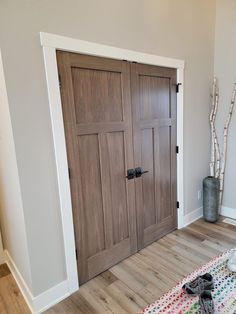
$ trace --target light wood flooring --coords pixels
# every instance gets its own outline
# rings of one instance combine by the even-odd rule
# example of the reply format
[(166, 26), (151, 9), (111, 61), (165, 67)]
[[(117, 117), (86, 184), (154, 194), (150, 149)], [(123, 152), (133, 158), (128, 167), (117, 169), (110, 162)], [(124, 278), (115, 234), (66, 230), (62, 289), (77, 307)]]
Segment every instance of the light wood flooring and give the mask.
[[(206, 223), (201, 219), (182, 229), (175, 231), (113, 267), (109, 270), (81, 286), (80, 290), (74, 294), (45, 312), (46, 314), (67, 313), (138, 313), (147, 305), (153, 302), (175, 285), (179, 281), (189, 273), (215, 256), (229, 248), (236, 246), (236, 227), (223, 223), (222, 217), (217, 224)], [(0, 278), (0, 313), (28, 313), (27, 308), (11, 275), (8, 274)]]
[(0, 265), (0, 314), (15, 314), (22, 313), (26, 314), (30, 313), (30, 312), (17, 285), (6, 264), (2, 264), (4, 265)]

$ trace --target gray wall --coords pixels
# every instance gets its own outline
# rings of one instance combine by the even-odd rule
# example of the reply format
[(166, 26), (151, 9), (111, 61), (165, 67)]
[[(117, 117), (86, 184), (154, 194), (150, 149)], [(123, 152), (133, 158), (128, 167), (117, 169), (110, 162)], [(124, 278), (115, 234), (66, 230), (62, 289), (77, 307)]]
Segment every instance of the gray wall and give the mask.
[[(9, 108), (3, 68), (2, 64), (1, 51), (0, 52), (0, 84), (1, 88), (0, 95), (0, 220), (5, 249), (7, 249), (7, 253), (17, 266), (29, 288), (32, 288), (30, 264), (29, 258), (25, 224), (23, 208), (16, 157)], [(3, 257), (2, 255), (1, 234), (0, 235), (0, 265)]]
[(14, 0), (0, 0), (0, 45), (3, 55), (14, 135), (24, 210), (32, 273), (33, 293), (36, 295), (65, 279), (65, 273), (59, 205), (51, 129), (42, 51), (39, 40), (39, 32), (42, 31), (154, 54), (186, 60), (184, 106), (184, 152), (185, 170), (184, 178), (186, 213), (200, 207), (202, 202), (197, 199), (197, 192), (201, 187), (202, 178), (208, 174), (209, 146), (208, 129), (209, 96), (213, 70), (215, 6), (215, 0), (175, 0), (122, 0), (118, 1), (104, 0)]
[[(219, 110), (217, 118), (218, 134), (219, 135), (222, 148), (222, 137), (224, 124), (228, 113), (234, 83), (236, 82), (236, 42), (234, 34), (236, 27), (236, 0), (217, 0), (215, 50), (215, 75), (219, 78), (220, 98)], [(223, 205), (227, 207), (236, 209), (236, 197), (235, 193), (236, 179), (236, 168), (235, 164), (236, 148), (235, 144), (236, 124), (236, 107), (235, 109), (230, 126), (229, 135), (228, 150), (227, 163), (225, 177), (225, 188), (223, 201)]]

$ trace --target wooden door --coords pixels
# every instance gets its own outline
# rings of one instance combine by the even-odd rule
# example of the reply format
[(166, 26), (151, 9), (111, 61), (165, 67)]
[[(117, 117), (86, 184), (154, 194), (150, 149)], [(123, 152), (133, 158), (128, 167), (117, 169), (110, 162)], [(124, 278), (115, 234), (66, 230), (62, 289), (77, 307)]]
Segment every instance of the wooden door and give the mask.
[(131, 67), (132, 102), (133, 114), (134, 149), (135, 167), (141, 167), (148, 172), (135, 179), (136, 191), (137, 229), (138, 235), (138, 249), (142, 248), (176, 228), (176, 167), (176, 70), (172, 69), (133, 63)]
[(134, 180), (126, 180), (126, 170), (133, 167), (132, 121), (131, 116), (130, 87), (130, 66), (128, 62), (95, 57), (63, 52), (57, 52), (58, 65), (61, 84), (61, 93), (69, 166), (75, 233), (75, 239), (78, 252), (78, 271), (81, 284), (128, 256), (137, 251)]

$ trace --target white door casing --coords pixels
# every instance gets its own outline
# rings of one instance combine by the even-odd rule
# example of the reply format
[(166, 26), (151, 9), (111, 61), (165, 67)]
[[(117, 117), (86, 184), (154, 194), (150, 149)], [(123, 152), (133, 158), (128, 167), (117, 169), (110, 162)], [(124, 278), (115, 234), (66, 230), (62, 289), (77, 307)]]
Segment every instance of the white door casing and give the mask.
[(72, 293), (78, 289), (78, 284), (77, 267), (75, 249), (74, 232), (72, 210), (67, 158), (65, 136), (61, 102), (56, 55), (56, 50), (67, 51), (102, 57), (131, 61), (158, 66), (169, 67), (177, 69), (177, 82), (181, 84), (177, 96), (177, 144), (179, 147), (179, 153), (177, 157), (177, 196), (180, 205), (178, 211), (178, 229), (184, 226), (184, 201), (183, 178), (183, 105), (184, 61), (176, 59), (162, 57), (158, 56), (94, 43), (57, 35), (41, 32), (40, 37), (43, 49), (47, 86), (51, 119), (57, 174), (57, 179), (59, 192), (64, 244), (65, 252), (66, 268), (68, 284), (68, 293)]

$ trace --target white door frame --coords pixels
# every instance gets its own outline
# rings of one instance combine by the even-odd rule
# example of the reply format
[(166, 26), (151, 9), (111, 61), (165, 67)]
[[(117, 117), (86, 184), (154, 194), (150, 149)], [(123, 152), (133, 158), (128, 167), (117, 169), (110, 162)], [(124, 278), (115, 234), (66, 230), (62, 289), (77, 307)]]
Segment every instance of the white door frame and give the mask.
[(42, 32), (40, 34), (41, 44), (43, 48), (50, 112), (57, 172), (57, 178), (59, 193), (65, 255), (67, 277), (68, 283), (68, 292), (72, 293), (78, 289), (77, 263), (76, 262), (75, 249), (74, 232), (72, 210), (67, 158), (65, 136), (59, 85), (56, 55), (56, 50), (61, 50), (103, 57), (137, 62), (147, 64), (175, 68), (177, 69), (177, 82), (181, 84), (177, 98), (177, 144), (179, 147), (179, 153), (177, 157), (177, 195), (180, 206), (178, 210), (178, 229), (184, 226), (184, 201), (183, 178), (183, 85), (184, 61), (176, 59), (162, 57), (158, 56), (99, 44), (66, 37)]

